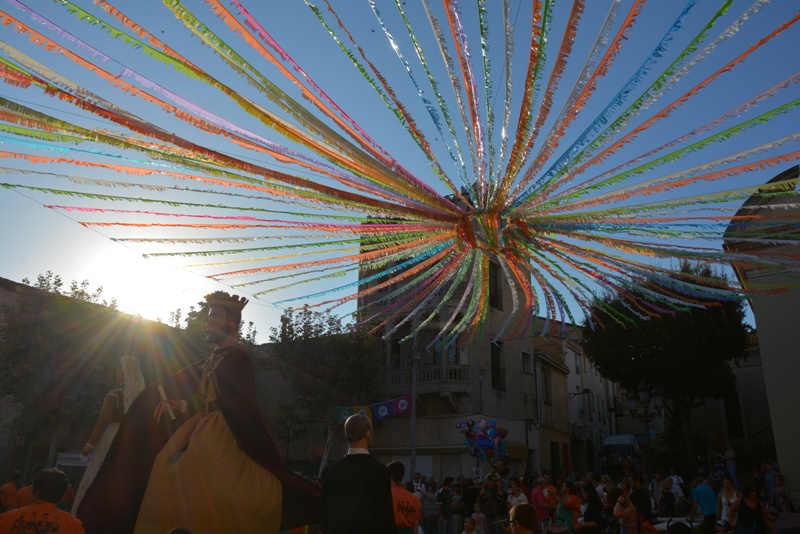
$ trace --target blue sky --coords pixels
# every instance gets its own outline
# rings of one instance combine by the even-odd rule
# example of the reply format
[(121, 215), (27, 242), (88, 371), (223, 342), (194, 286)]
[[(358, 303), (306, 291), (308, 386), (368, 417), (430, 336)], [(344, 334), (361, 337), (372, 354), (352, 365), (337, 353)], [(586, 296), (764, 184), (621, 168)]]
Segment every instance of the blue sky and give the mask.
[[(5, 228), (2, 239), (5, 260), (0, 275), (18, 281), (51, 270), (67, 281), (88, 279), (93, 287), (101, 284), (107, 297), (116, 297), (122, 310), (166, 320), (173, 309), (186, 310), (210, 290), (225, 289), (240, 279), (216, 282), (205, 276), (228, 267), (195, 266), (211, 260), (179, 258), (141, 258), (143, 253), (169, 251), (172, 246), (112, 241), (112, 237), (165, 237), (158, 231), (80, 226), (78, 220), (121, 220), (121, 215), (98, 217), (42, 207), (53, 204), (107, 208), (112, 203), (58, 196), (23, 189), (0, 189), (0, 212)], [(406, 131), (334, 43), (303, 0), (244, 3), (254, 16), (323, 90), (400, 163), (443, 195), (447, 193)], [(586, 173), (586, 178), (640, 155), (729, 110), (799, 71), (794, 52), (800, 44), (800, 32), (796, 24), (761, 49), (614, 156)], [(71, 44), (71, 48), (114, 74), (130, 68), (244, 129), (309, 155), (308, 151), (270, 130), (211, 87), (185, 77), (109, 35), (101, 28), (76, 19), (56, 3), (26, 2), (59, 27), (67, 29), (113, 60), (105, 62)], [(672, 60), (720, 7), (721, 2), (650, 2), (645, 4), (607, 76), (599, 81), (592, 99), (570, 128), (561, 151), (599, 115), (686, 7), (692, 8), (663, 56)], [(330, 183), (321, 174), (290, 166), (201, 131), (91, 75), (66, 58), (47, 51), (5, 26), (0, 29), (0, 39), (99, 95), (157, 125), (193, 141), (282, 172)], [(353, 36), (380, 69), (434, 147), (434, 153), (454, 182), (459, 177), (406, 69), (390, 47), (386, 34), (367, 1), (332, 2)], [(264, 97), (245, 83), (184, 28), (160, 1), (119, 2), (129, 16), (226, 84), (258, 101)], [(752, 15), (739, 30), (689, 71), (661, 100), (669, 102), (756, 42), (798, 11), (796, 2), (774, 0)], [(793, 111), (654, 172), (676, 172), (797, 133), (798, 113)], [(581, 66), (592, 54), (590, 47), (611, 2), (590, 2), (586, 7), (567, 66), (553, 101), (554, 116), (566, 100)], [(526, 71), (531, 17), (527, 0), (510, 2), (514, 31), (512, 116), (511, 133), (519, 110)], [(184, 3), (267, 77), (309, 109), (320, 115), (280, 73), (223, 26), (201, 1)], [(0, 83), (0, 96), (82, 125), (122, 130), (30, 88), (24, 89)], [(272, 302), (353, 282), (352, 275), (252, 300), (243, 319), (255, 322), (262, 342), (284, 308)], [(502, 67), (503, 32), (500, 2), (487, 2), (494, 113), (501, 117), (506, 80)], [(393, 1), (375, 1), (387, 31), (394, 37), (425, 99), (434, 99)], [(447, 77), (420, 1), (401, 2), (435, 76), (443, 88)], [(37, 165), (6, 158), (0, 165), (13, 169), (45, 171), (93, 178), (172, 186), (165, 178), (145, 178), (105, 173), (75, 165)], [(711, 192), (764, 183), (790, 163), (704, 185), (698, 192)], [(5, 170), (3, 182), (100, 191), (62, 180)], [(476, 71), (480, 73), (480, 44), (474, 3), (462, 2), (461, 7)], [(796, 82), (738, 119), (743, 120), (800, 97)], [(570, 7), (559, 4), (554, 14), (547, 57), (554, 58)], [(101, 191), (108, 194), (201, 200), (202, 196), (184, 192), (129, 191), (120, 187)], [(710, 32), (704, 46), (753, 4), (736, 1)], [(54, 157), (60, 152), (14, 143), (9, 135), (0, 150), (17, 150)], [(32, 23), (11, 1), (0, 4), (7, 14)], [(140, 155), (97, 145), (85, 148), (115, 152), (117, 156), (142, 159)], [(111, 20), (90, 2), (74, 2), (82, 8)], [(665, 65), (665, 58), (644, 79), (644, 88)], [(686, 193), (675, 191), (645, 201), (679, 198)], [(83, 154), (94, 161), (120, 161), (107, 155)], [(452, 95), (441, 89), (453, 115), (457, 107)], [(275, 202), (271, 209), (298, 211), (295, 206)], [(274, 236), (264, 241), (279, 246), (292, 241)], [(220, 197), (220, 201), (250, 205), (251, 200)], [(499, 149), (499, 126), (487, 142)], [(198, 237), (198, 233), (174, 230), (169, 236)], [(444, 21), (440, 5), (429, 2), (430, 10)], [(110, 207), (137, 210), (133, 203), (119, 202)], [(633, 3), (622, 0), (619, 20)], [(797, 142), (778, 151), (797, 150)], [(343, 306), (337, 312), (352, 312), (352, 306)], [(169, 206), (143, 208), (169, 211)], [(647, 118), (647, 110), (633, 124)], [(128, 222), (145, 218), (125, 217)]]

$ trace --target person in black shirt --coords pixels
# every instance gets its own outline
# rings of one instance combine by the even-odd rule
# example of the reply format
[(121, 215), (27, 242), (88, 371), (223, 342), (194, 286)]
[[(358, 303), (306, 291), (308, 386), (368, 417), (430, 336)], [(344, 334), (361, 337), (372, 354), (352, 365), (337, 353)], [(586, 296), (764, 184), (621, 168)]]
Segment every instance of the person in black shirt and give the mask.
[(631, 485), (632, 489), (629, 498), (636, 508), (640, 518), (652, 522), (653, 520), (653, 508), (651, 499), (648, 491), (643, 486), (642, 476), (640, 472), (635, 472), (631, 478)]
[(396, 534), (394, 507), (391, 491), (391, 479), (388, 468), (375, 458), (369, 455), (369, 448), (372, 443), (372, 424), (369, 418), (362, 414), (356, 414), (349, 417), (345, 423), (345, 434), (350, 446), (347, 454), (341, 459), (325, 467), (322, 472), (322, 496), (325, 513), (323, 529), (326, 534)]
[(590, 483), (581, 487), (581, 501), (587, 504), (586, 508), (583, 512), (581, 534), (601, 534), (602, 516), (602, 503), (594, 485)]

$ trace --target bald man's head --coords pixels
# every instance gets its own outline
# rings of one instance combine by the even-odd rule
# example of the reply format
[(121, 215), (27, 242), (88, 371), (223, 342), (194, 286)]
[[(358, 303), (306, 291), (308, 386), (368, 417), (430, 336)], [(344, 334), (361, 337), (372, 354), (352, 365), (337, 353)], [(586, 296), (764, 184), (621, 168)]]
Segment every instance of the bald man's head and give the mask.
[(371, 436), (372, 424), (369, 418), (362, 414), (354, 414), (347, 419), (345, 423), (345, 435), (347, 440), (352, 444), (366, 440), (367, 444), (371, 444)]

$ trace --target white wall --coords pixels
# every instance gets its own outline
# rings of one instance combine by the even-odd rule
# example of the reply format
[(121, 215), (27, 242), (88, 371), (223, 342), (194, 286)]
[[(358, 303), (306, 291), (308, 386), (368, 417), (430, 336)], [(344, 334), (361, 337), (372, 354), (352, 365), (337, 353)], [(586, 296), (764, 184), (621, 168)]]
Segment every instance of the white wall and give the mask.
[(800, 346), (798, 346), (798, 311), (800, 311), (800, 290), (797, 279), (779, 275), (771, 275), (750, 279), (751, 283), (795, 284), (790, 290), (774, 295), (755, 297), (751, 300), (758, 331), (763, 370), (772, 421), (773, 430), (780, 469), (792, 491), (800, 491), (800, 455), (797, 450), (800, 439), (800, 427), (797, 423), (800, 403)]

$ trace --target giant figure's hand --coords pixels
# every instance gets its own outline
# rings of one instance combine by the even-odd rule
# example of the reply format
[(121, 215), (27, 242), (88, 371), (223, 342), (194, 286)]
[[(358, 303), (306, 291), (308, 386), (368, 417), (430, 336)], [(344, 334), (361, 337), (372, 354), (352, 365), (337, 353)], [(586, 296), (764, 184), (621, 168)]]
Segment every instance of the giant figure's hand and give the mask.
[(154, 412), (154, 415), (157, 423), (160, 423), (160, 419), (165, 411), (165, 409), (171, 420), (175, 420), (175, 412), (182, 413), (185, 411), (185, 402), (187, 401), (172, 399), (163, 399), (157, 406)]

